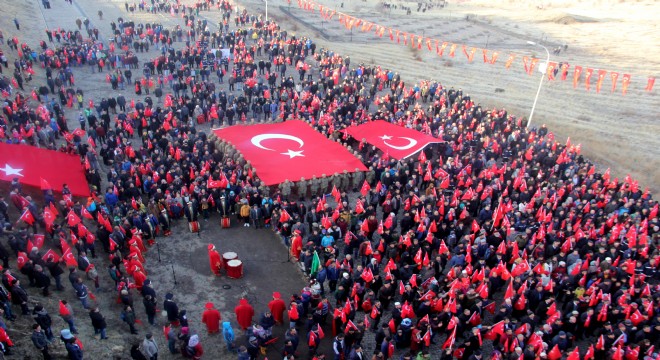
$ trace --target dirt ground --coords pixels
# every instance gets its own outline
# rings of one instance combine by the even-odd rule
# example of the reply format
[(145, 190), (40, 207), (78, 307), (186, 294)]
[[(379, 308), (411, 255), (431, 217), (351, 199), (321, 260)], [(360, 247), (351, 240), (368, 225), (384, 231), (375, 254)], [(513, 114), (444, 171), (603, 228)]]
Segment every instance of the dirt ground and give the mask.
[[(653, 191), (660, 190), (659, 129), (657, 92), (645, 93), (646, 76), (659, 74), (658, 49), (645, 45), (660, 43), (653, 16), (658, 13), (658, 3), (649, 0), (636, 2), (581, 1), (544, 3), (543, 10), (537, 7), (540, 2), (516, 1), (452, 1), (446, 8), (416, 13), (417, 3), (394, 1), (390, 3), (412, 7), (412, 15), (407, 15), (401, 10), (388, 10), (374, 0), (344, 2), (343, 11), (339, 0), (319, 0), (322, 4), (377, 23), (426, 36), (501, 51), (496, 65), (484, 64), (478, 52), (473, 63), (468, 64), (459, 48), (455, 58), (439, 58), (433, 53), (390, 43), (387, 34), (381, 39), (372, 34), (349, 33), (335, 20), (329, 23), (299, 9), (294, 0), (289, 8), (287, 1), (269, 1), (269, 15), (294, 33), (313, 36), (320, 45), (350, 56), (354, 63), (376, 64), (398, 71), (407, 83), (433, 78), (448, 86), (464, 89), (486, 107), (504, 107), (516, 114), (529, 113), (539, 77), (523, 73), (520, 55), (508, 71), (503, 66), (509, 51), (541, 57), (545, 54), (525, 45), (526, 40), (542, 41), (550, 46), (568, 44), (568, 50), (552, 56), (552, 60), (633, 74), (633, 82), (625, 98), (620, 93), (620, 78), (617, 94), (609, 93), (611, 84), (607, 78), (600, 94), (580, 88), (573, 89), (571, 81), (545, 82), (533, 121), (537, 124), (544, 123), (562, 139), (570, 135), (572, 143), (582, 143), (583, 154), (596, 161), (602, 171), (611, 166), (613, 175), (622, 177), (629, 173)], [(273, 291), (280, 291), (285, 298), (302, 288), (304, 280), (294, 265), (286, 262), (286, 249), (271, 231), (247, 229), (238, 226), (221, 231), (216, 217), (202, 223), (202, 233), (190, 234), (184, 221), (174, 226), (174, 236), (159, 239), (159, 246), (148, 251), (146, 268), (155, 285), (161, 304), (165, 293), (172, 290), (180, 307), (187, 310), (193, 327), (200, 335), (208, 358), (231, 358), (219, 336), (208, 337), (200, 322), (204, 302), (213, 301), (226, 319), (234, 320), (233, 309), (240, 296), (247, 295), (258, 314), (264, 311)], [(21, 41), (36, 47), (46, 28), (72, 29), (76, 18), (88, 17), (101, 31), (102, 37), (110, 33), (110, 22), (120, 16), (127, 18), (123, 1), (80, 1), (70, 5), (60, 0), (51, 0), (51, 10), (44, 10), (38, 1), (20, 0), (16, 1), (0, 0), (6, 16), (0, 18), (0, 27), (6, 40), (17, 34)], [(89, 319), (69, 288), (43, 301), (54, 319), (54, 330), (58, 331), (65, 325), (57, 315), (56, 300), (61, 297), (72, 301), (87, 354), (93, 356), (129, 358), (127, 351), (134, 339), (119, 319), (119, 306), (115, 304), (115, 292), (109, 289), (107, 274), (101, 272), (105, 290), (98, 297), (102, 312), (108, 318), (110, 341), (104, 342), (92, 339)], [(214, 243), (222, 251), (235, 251), (244, 263), (245, 275), (241, 280), (211, 277), (206, 252), (207, 243)], [(90, 74), (86, 68), (75, 72), (77, 86), (85, 90), (86, 98), (99, 99), (110, 91), (103, 74)], [(17, 321), (10, 332), (19, 349), (18, 353), (28, 359), (41, 358), (30, 342), (27, 321)], [(156, 21), (170, 28), (182, 20), (163, 14), (136, 13), (129, 18), (137, 22)], [(167, 353), (160, 328), (141, 324), (139, 339), (149, 330), (156, 335), (163, 359), (174, 358)], [(243, 0), (238, 4), (252, 10), (264, 10), (263, 0)], [(217, 11), (200, 15), (215, 24)], [(77, 112), (68, 109), (68, 118), (72, 125), (76, 122)], [(137, 303), (138, 317), (146, 324), (143, 307)], [(13, 15), (21, 22), (21, 31), (14, 30)], [(136, 97), (129, 86), (123, 93), (128, 99)], [(107, 257), (95, 260), (98, 267), (105, 268)], [(37, 68), (36, 81), (43, 81), (44, 74)], [(279, 358), (276, 349), (270, 349), (269, 358)], [(96, 14), (99, 8), (105, 14), (102, 21)], [(140, 58), (156, 54), (152, 49)], [(6, 53), (11, 62), (15, 54)], [(495, 93), (496, 87), (505, 91)]]

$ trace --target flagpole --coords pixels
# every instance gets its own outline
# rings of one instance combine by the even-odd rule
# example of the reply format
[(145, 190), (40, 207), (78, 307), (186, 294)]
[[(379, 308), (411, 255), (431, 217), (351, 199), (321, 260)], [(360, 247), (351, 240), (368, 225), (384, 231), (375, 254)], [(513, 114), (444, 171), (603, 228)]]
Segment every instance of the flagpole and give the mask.
[(545, 51), (547, 56), (546, 61), (542, 68), (540, 68), (541, 72), (541, 76), (540, 80), (530, 114), (526, 127), (526, 129), (530, 127), (535, 109), (544, 80), (549, 62), (550, 56), (548, 49), (544, 45), (531, 41), (527, 41), (527, 44), (534, 45), (542, 47)]

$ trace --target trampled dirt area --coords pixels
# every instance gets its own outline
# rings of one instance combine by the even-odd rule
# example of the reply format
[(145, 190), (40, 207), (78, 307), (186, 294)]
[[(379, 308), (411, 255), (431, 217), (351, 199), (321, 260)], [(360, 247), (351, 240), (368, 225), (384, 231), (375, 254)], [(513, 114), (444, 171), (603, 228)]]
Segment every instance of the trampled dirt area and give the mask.
[[(645, 93), (646, 77), (660, 74), (657, 45), (660, 41), (655, 18), (660, 9), (657, 2), (572, 1), (547, 3), (524, 1), (450, 1), (447, 7), (417, 12), (417, 2), (390, 1), (390, 9), (375, 1), (345, 1), (342, 9), (340, 0), (319, 0), (326, 6), (375, 23), (432, 38), (500, 52), (496, 64), (484, 64), (478, 51), (472, 64), (467, 62), (459, 45), (454, 58), (447, 57), (447, 49), (443, 58), (423, 47), (418, 50), (391, 42), (387, 34), (380, 38), (372, 33), (348, 32), (335, 18), (329, 22), (298, 8), (297, 1), (269, 1), (269, 14), (292, 33), (311, 36), (321, 45), (351, 56), (352, 63), (376, 64), (399, 72), (407, 85), (425, 79), (435, 79), (447, 86), (463, 89), (485, 107), (504, 107), (515, 114), (527, 114), (531, 107), (540, 74), (526, 75), (522, 69), (521, 55), (545, 57), (543, 50), (525, 45), (528, 39), (553, 47), (566, 44), (568, 48), (550, 59), (554, 61), (632, 74), (632, 83), (626, 96), (621, 96), (621, 76), (615, 94), (610, 93), (611, 82), (607, 77), (600, 94), (595, 93), (595, 79), (589, 92), (582, 83), (574, 90), (571, 80), (545, 82), (534, 117), (534, 124), (545, 123), (561, 140), (570, 136), (573, 143), (582, 143), (583, 154), (596, 161), (602, 171), (611, 166), (613, 175), (621, 178), (628, 173), (655, 192), (660, 191), (659, 126), (657, 118), (660, 108), (657, 92)], [(181, 309), (187, 309), (192, 325), (199, 334), (209, 358), (231, 358), (219, 336), (207, 337), (199, 320), (205, 301), (214, 301), (225, 319), (234, 319), (233, 310), (240, 296), (247, 294), (258, 313), (264, 311), (272, 291), (280, 291), (285, 297), (300, 290), (304, 283), (294, 265), (286, 262), (286, 251), (278, 237), (269, 231), (238, 228), (222, 231), (214, 218), (208, 223), (202, 223), (202, 234), (190, 234), (183, 220), (176, 226), (173, 236), (160, 240), (160, 248), (152, 247), (147, 254), (147, 269), (158, 293), (160, 305), (166, 292), (173, 291)], [(44, 10), (39, 1), (3, 1), (0, 27), (6, 41), (14, 35), (34, 48), (45, 36), (44, 29), (73, 29), (77, 18), (87, 17), (100, 29), (102, 39), (110, 34), (110, 21), (121, 17), (139, 22), (158, 22), (169, 28), (183, 22), (166, 14), (125, 13), (123, 1), (80, 1), (70, 5), (62, 0), (51, 0), (52, 9)], [(128, 329), (119, 319), (120, 308), (115, 302), (115, 292), (107, 287), (98, 296), (100, 306), (109, 323), (110, 341), (104, 342), (93, 339), (89, 320), (68, 286), (64, 292), (55, 294), (44, 303), (55, 320), (54, 330), (58, 331), (65, 325), (56, 315), (56, 299), (67, 298), (74, 304), (82, 339), (90, 356), (108, 358), (114, 355), (127, 359), (130, 343), (150, 330), (157, 336), (162, 358), (169, 359), (160, 327), (138, 326), (138, 337), (128, 335)], [(236, 251), (245, 264), (245, 277), (241, 280), (216, 279), (210, 276), (205, 247), (212, 242), (222, 251)], [(86, 99), (99, 99), (111, 91), (104, 76), (84, 68), (75, 71), (77, 86), (85, 91)], [(10, 334), (26, 358), (41, 358), (30, 342), (26, 321), (19, 321)], [(252, 11), (265, 9), (263, 0), (245, 0), (238, 3)], [(510, 51), (518, 55), (510, 70), (503, 67)], [(218, 11), (200, 14), (213, 24), (218, 21)], [(76, 123), (77, 111), (67, 109), (67, 117), (72, 125)], [(44, 72), (37, 68), (34, 83), (43, 83)], [(129, 99), (136, 97), (131, 87), (121, 93)], [(138, 317), (146, 324), (142, 306), (138, 303)], [(21, 31), (16, 31), (13, 22), (14, 15), (21, 24)], [(152, 49), (139, 57), (147, 58), (157, 53)], [(401, 6), (411, 7), (412, 13), (408, 16)], [(16, 56), (3, 48), (11, 62)], [(276, 358), (276, 349), (271, 349), (268, 357)], [(98, 10), (104, 11), (103, 21), (96, 15)], [(102, 267), (108, 262), (104, 260), (95, 260)]]

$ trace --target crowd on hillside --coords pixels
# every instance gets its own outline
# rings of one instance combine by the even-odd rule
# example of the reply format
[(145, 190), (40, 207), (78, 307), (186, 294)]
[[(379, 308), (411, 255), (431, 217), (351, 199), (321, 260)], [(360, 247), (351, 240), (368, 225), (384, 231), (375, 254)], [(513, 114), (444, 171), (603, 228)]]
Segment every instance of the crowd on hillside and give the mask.
[[(547, 127), (526, 129), (524, 121), (502, 109), (485, 109), (462, 90), (450, 89), (433, 80), (410, 85), (388, 68), (352, 63), (350, 58), (316, 46), (312, 39), (289, 35), (276, 24), (221, 3), (207, 3), (198, 9), (219, 8), (222, 15), (217, 32), (191, 8), (185, 15), (183, 26), (168, 30), (157, 24), (112, 23), (113, 42), (85, 41), (78, 30), (50, 32), (35, 51), (15, 37), (8, 39), (2, 66), (9, 69), (7, 55), (14, 60), (13, 77), (0, 80), (4, 100), (0, 138), (9, 143), (33, 145), (78, 154), (86, 169), (93, 196), (83, 202), (45, 190), (44, 204), (26, 196), (20, 182), (11, 182), (11, 192), (0, 201), (3, 242), (0, 247), (4, 275), (0, 294), (5, 318), (13, 322), (16, 309), (35, 318), (33, 342), (47, 360), (49, 342), (54, 338), (49, 314), (40, 304), (30, 309), (29, 297), (40, 297), (21, 284), (33, 286), (49, 297), (52, 278), (60, 291), (65, 273), (102, 340), (107, 326), (100, 310), (89, 301), (100, 283), (114, 283), (128, 330), (135, 333), (134, 295), (140, 294), (150, 323), (160, 300), (151, 286), (142, 253), (156, 237), (168, 236), (176, 219), (196, 220), (229, 217), (256, 228), (265, 226), (277, 232), (309, 278), (309, 284), (286, 304), (277, 293), (257, 325), (252, 324), (254, 309), (244, 301), (236, 309), (239, 327), (248, 332), (244, 340), (233, 337), (232, 324), (224, 322), (222, 331), (229, 347), (242, 359), (257, 359), (272, 339), (270, 328), (284, 324), (290, 328), (279, 342), (287, 359), (297, 358), (299, 344), (309, 349), (310, 358), (359, 359), (560, 359), (656, 359), (660, 329), (658, 203), (629, 176), (622, 180), (598, 172), (571, 141), (559, 143)], [(234, 147), (198, 129), (200, 124), (225, 125), (301, 119), (354, 153), (370, 169), (363, 173), (328, 174), (269, 187), (260, 182), (258, 174)], [(367, 143), (345, 136), (344, 127), (380, 118), (445, 140), (399, 162)], [(202, 358), (203, 348), (170, 293), (162, 302), (168, 318), (167, 349), (190, 358)], [(105, 73), (109, 89), (134, 89), (135, 96), (120, 93), (90, 100), (75, 84), (74, 75), (90, 71)], [(62, 301), (57, 311), (71, 325), (60, 333), (71, 359), (82, 359), (83, 345), (77, 340), (72, 305)], [(17, 223), (9, 211), (30, 212), (56, 251), (47, 250), (33, 225)], [(141, 346), (135, 345), (131, 356), (154, 358), (155, 338), (149, 333)], [(99, 245), (112, 257), (107, 271), (94, 267)], [(210, 303), (206, 330), (219, 331), (220, 315)], [(362, 349), (362, 339), (367, 331), (375, 331), (376, 348)], [(78, 126), (67, 120), (65, 109), (79, 107)], [(13, 347), (2, 323), (0, 337), (5, 353)], [(35, 68), (46, 77), (44, 84), (34, 85)], [(127, 4), (127, 12), (149, 10)], [(214, 49), (229, 49), (229, 58)]]

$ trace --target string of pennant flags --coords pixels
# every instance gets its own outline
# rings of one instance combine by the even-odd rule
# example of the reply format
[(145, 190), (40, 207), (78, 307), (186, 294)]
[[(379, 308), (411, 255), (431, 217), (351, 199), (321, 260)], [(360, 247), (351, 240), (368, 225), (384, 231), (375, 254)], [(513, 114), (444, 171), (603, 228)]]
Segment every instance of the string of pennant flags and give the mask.
[[(336, 20), (349, 31), (356, 29), (362, 32), (372, 32), (381, 39), (386, 33), (391, 41), (421, 50), (424, 47), (442, 57), (447, 53), (450, 58), (454, 58), (459, 47), (469, 64), (473, 62), (475, 56), (480, 50), (483, 55), (483, 62), (493, 65), (498, 61), (501, 51), (485, 49), (432, 38), (418, 35), (390, 27), (380, 25), (376, 23), (352, 16), (309, 0), (297, 0), (299, 8), (311, 13), (316, 13), (326, 21)], [(573, 87), (577, 89), (584, 74), (584, 87), (589, 92), (593, 86), (599, 94), (609, 75), (612, 93), (616, 92), (621, 76), (621, 94), (626, 95), (632, 81), (632, 74), (575, 65), (572, 70)], [(571, 71), (571, 64), (551, 61), (547, 63), (546, 72), (549, 81), (560, 79), (564, 81), (568, 79)], [(517, 58), (521, 58), (524, 71), (530, 76), (539, 62), (538, 58), (509, 53), (504, 64), (505, 68), (509, 69)], [(644, 90), (652, 93), (656, 77), (648, 76)]]

